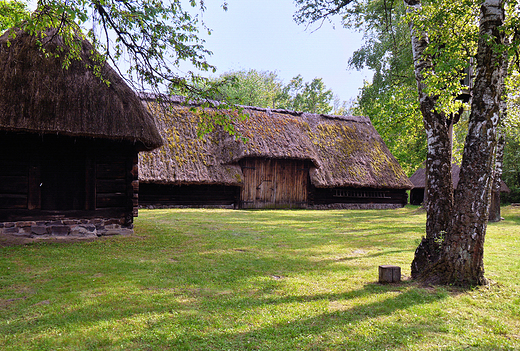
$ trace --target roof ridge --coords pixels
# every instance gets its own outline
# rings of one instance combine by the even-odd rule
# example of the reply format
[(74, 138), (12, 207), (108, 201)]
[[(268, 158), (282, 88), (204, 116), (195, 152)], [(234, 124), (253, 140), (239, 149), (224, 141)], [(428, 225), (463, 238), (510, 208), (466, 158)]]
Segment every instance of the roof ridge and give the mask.
[[(321, 117), (333, 120), (340, 120), (371, 124), (370, 118), (366, 116), (347, 116), (341, 115), (321, 114), (284, 109), (272, 108), (267, 108), (245, 105), (235, 105), (239, 108), (262, 112), (286, 114), (294, 116), (300, 116), (305, 118), (314, 117)], [(185, 96), (161, 94), (146, 92), (139, 92), (138, 95), (143, 101), (152, 101), (157, 100), (181, 105), (182, 104), (194, 107), (199, 107), (205, 103), (215, 106), (222, 105), (223, 103), (217, 100), (205, 99), (201, 101), (197, 100), (187, 100)]]

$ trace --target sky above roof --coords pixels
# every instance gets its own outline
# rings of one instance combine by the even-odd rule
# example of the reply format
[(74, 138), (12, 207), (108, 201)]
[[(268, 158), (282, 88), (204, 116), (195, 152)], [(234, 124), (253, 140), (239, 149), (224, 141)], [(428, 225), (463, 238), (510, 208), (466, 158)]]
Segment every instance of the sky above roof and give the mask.
[[(273, 71), (287, 84), (294, 77), (301, 74), (305, 82), (309, 82), (316, 78), (322, 78), (327, 88), (332, 90), (343, 101), (349, 101), (356, 98), (365, 80), (371, 82), (373, 74), (370, 70), (357, 71), (348, 67), (348, 61), (354, 51), (362, 47), (362, 34), (342, 27), (340, 17), (333, 18), (332, 23), (326, 21), (320, 25), (315, 24), (310, 26), (296, 24), (293, 18), (296, 8), (292, 0), (205, 0), (206, 10), (202, 14), (203, 23), (213, 32), (209, 35), (201, 28), (199, 35), (206, 40), (205, 47), (214, 53), (208, 59), (209, 63), (217, 67), (217, 73), (210, 76), (216, 76), (231, 71), (255, 69), (259, 71)], [(181, 73), (194, 69), (183, 63), (180, 68)], [(36, 0), (29, 0), (29, 8), (35, 9)], [(188, 0), (182, 0), (185, 9), (190, 8)], [(225, 1), (228, 5), (228, 10), (224, 11), (221, 6)], [(209, 75), (206, 71), (202, 75)]]
[(202, 14), (204, 23), (212, 30), (212, 34), (208, 36), (201, 31), (202, 36), (206, 41), (205, 47), (214, 53), (207, 60), (218, 68), (216, 75), (231, 71), (255, 69), (259, 71), (275, 71), (286, 84), (296, 75), (301, 74), (304, 80), (309, 82), (315, 78), (322, 78), (326, 86), (339, 96), (341, 100), (348, 101), (357, 96), (364, 80), (371, 81), (373, 75), (369, 70), (359, 71), (348, 68), (348, 60), (354, 51), (362, 46), (362, 34), (346, 29), (341, 26), (339, 17), (333, 19), (333, 23), (325, 22), (320, 27), (316, 24), (308, 28), (304, 25), (297, 25), (293, 19), (296, 8), (292, 0), (227, 0), (228, 12), (222, 9), (223, 0), (206, 1), (207, 10)]

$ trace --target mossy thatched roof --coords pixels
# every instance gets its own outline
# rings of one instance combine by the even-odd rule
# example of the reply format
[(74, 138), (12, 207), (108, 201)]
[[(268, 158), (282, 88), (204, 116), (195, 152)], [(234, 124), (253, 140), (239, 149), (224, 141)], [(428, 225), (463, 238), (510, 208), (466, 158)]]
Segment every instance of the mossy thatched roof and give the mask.
[[(0, 36), (0, 130), (46, 134), (56, 134), (131, 141), (141, 149), (152, 149), (161, 145), (162, 141), (154, 123), (153, 118), (133, 91), (115, 71), (106, 63), (101, 69), (102, 77), (110, 82), (109, 86), (95, 75), (92, 68), (95, 64), (90, 57), (94, 50), (91, 44), (86, 40), (81, 41), (81, 60), (74, 60), (68, 69), (63, 69), (63, 55), (59, 58), (54, 57), (57, 49), (63, 47), (63, 39), (55, 34), (55, 30), (50, 30), (38, 38), (16, 29), (12, 29)], [(46, 53), (39, 48), (38, 39), (42, 42)]]
[(157, 126), (161, 132), (165, 145), (149, 153), (140, 153), (139, 158), (139, 180), (146, 182), (181, 184), (212, 184), (237, 185), (242, 182), (242, 174), (240, 168), (237, 164), (228, 164), (222, 161), (228, 155), (224, 155), (226, 148), (224, 141), (227, 135), (223, 132), (218, 132), (207, 134), (202, 138), (197, 137), (197, 127), (202, 118), (199, 114), (191, 112), (188, 106), (160, 103), (150, 101), (146, 104), (155, 117)]
[[(309, 160), (312, 164), (310, 175), (312, 184), (317, 187), (361, 187), (410, 189), (411, 184), (395, 158), (391, 154), (368, 118), (330, 116), (248, 107), (243, 107), (242, 113), (249, 117), (245, 120), (236, 119), (235, 126), (240, 136), (247, 138), (245, 142), (220, 130), (206, 135), (201, 139), (197, 139), (196, 132), (202, 110), (202, 107), (185, 106), (179, 103), (178, 98), (161, 105), (148, 99), (148, 107), (155, 116), (165, 142), (163, 147), (145, 155), (140, 155), (139, 181), (178, 184), (229, 184), (240, 185), (242, 181), (242, 174), (237, 162), (244, 158), (252, 157)], [(216, 113), (237, 114), (241, 112), (206, 108), (204, 112), (210, 115)]]

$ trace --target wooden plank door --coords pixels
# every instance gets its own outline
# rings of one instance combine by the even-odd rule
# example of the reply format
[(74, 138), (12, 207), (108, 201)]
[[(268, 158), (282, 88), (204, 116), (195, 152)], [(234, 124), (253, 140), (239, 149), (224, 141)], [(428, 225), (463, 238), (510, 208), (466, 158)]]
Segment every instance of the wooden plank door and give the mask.
[(255, 159), (246, 159), (241, 162), (244, 178), (243, 187), (241, 193), (241, 208), (276, 208), (305, 207), (307, 203), (308, 185), (308, 168), (305, 161), (299, 160)]

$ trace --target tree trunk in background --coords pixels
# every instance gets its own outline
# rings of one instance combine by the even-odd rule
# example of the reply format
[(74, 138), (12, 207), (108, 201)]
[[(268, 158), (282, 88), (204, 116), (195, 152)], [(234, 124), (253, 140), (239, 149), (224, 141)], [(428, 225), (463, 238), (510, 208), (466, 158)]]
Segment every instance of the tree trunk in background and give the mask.
[(504, 41), (504, 32), (499, 29), (504, 21), (503, 0), (483, 0), (480, 12), (480, 28), (477, 58), (477, 71), (468, 128), (458, 186), (455, 192), (452, 218), (442, 245), (439, 260), (420, 272), (419, 279), (426, 283), (464, 285), (480, 285), (488, 283), (484, 276), (483, 249), (488, 217), (495, 157), (497, 128), (500, 120), (500, 100), (503, 90), (507, 61), (504, 53), (500, 53), (497, 49)]
[[(453, 185), (451, 173), (451, 144), (449, 136), (449, 128), (446, 116), (435, 110), (435, 98), (430, 96), (425, 93), (424, 77), (423, 73), (431, 66), (430, 60), (423, 54), (428, 45), (428, 38), (426, 33), (417, 33), (412, 22), (410, 27), (412, 42), (412, 48), (415, 72), (423, 121), (427, 137), (428, 150), (426, 164), (426, 192), (424, 201), (427, 213), (426, 236), (417, 247), (411, 269), (412, 277), (416, 279), (425, 268), (438, 261), (442, 236), (446, 230), (450, 221), (453, 204)], [(420, 10), (422, 4), (417, 0), (404, 0), (409, 12)]]

